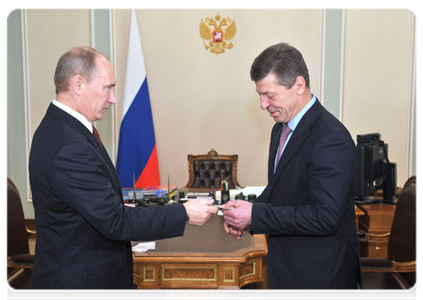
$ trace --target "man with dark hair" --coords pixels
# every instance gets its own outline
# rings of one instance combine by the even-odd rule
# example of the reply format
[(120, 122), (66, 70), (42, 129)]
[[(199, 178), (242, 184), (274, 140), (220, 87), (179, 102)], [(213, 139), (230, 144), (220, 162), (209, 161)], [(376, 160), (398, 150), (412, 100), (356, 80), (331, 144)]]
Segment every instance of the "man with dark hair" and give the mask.
[(191, 200), (187, 203), (145, 208), (137, 207), (128, 207), (124, 205), (119, 177), (106, 151), (92, 122), (102, 119), (108, 108), (116, 102), (114, 91), (116, 81), (113, 68), (107, 57), (95, 50), (87, 47), (78, 47), (70, 50), (61, 57), (56, 68), (55, 81), (57, 94), (33, 137), (29, 165), (30, 180), (34, 204), (37, 235), (33, 276), (33, 288), (48, 289), (54, 288), (65, 289), (95, 289), (132, 288), (133, 280), (131, 240), (142, 240), (147, 241), (182, 236), (187, 223), (193, 225), (202, 225), (213, 214), (217, 213), (217, 208), (209, 206), (213, 201)]
[(361, 280), (359, 243), (356, 233), (354, 201), (357, 171), (357, 157), (355, 145), (347, 129), (332, 115), (324, 108), (310, 91), (308, 70), (301, 53), (293, 47), (284, 42), (265, 49), (253, 62), (250, 74), (260, 98), (261, 109), (268, 111), (276, 122), (272, 130), (269, 153), (268, 172), (268, 184), (263, 192), (253, 204), (240, 200), (230, 201), (224, 207), (225, 231), (237, 238), (248, 232), (255, 234), (268, 234), (268, 275), (270, 288), (291, 289), (354, 289)]

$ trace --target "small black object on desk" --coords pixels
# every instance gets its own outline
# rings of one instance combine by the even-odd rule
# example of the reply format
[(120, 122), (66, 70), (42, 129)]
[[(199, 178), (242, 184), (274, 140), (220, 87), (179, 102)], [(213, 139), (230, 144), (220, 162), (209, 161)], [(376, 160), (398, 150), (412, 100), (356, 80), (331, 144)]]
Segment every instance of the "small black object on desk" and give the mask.
[(253, 203), (257, 197), (257, 195), (255, 194), (249, 194), (247, 200), (249, 202)]

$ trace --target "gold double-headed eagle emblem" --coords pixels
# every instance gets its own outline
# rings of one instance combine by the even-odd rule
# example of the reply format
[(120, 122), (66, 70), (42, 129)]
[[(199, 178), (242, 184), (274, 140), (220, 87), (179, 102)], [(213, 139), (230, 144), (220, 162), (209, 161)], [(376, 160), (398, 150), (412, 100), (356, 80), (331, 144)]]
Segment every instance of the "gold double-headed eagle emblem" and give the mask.
[(201, 20), (200, 25), (200, 35), (203, 40), (204, 45), (206, 50), (210, 50), (212, 53), (219, 54), (225, 52), (225, 49), (230, 49), (234, 46), (231, 41), (234, 37), (236, 33), (236, 26), (235, 21), (228, 17), (223, 18), (218, 14), (213, 18), (208, 18)]

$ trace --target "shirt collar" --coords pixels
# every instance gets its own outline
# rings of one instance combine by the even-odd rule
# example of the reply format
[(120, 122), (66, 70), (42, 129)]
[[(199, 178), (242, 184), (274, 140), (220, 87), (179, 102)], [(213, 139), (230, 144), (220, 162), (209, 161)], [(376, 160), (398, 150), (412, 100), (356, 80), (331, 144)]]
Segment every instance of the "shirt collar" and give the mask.
[(315, 96), (315, 95), (312, 94), (312, 98), (306, 105), (292, 120), (287, 123), (293, 132), (294, 131), (301, 120), (302, 118), (306, 113), (313, 105), (316, 101), (317, 100)]
[(93, 132), (93, 126), (91, 122), (84, 116), (78, 112), (74, 110), (62, 103), (57, 101), (56, 99), (53, 99), (52, 105), (53, 104), (64, 111), (72, 116), (82, 123), (92, 134)]

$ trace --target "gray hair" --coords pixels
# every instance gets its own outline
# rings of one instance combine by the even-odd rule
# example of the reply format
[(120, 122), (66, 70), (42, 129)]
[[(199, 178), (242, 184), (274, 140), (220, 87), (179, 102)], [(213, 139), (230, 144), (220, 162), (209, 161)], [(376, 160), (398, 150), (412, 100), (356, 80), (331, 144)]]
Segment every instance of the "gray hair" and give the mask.
[(96, 57), (102, 57), (107, 58), (104, 54), (92, 48), (88, 47), (77, 47), (73, 48), (61, 56), (56, 67), (54, 78), (54, 81), (56, 89), (56, 94), (63, 92), (67, 92), (69, 88), (69, 81), (74, 75), (79, 75), (83, 76), (85, 80), (89, 83), (92, 79), (96, 71)]

